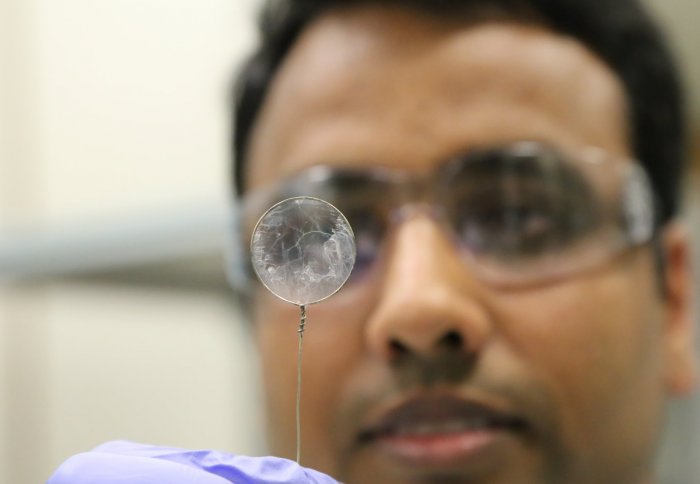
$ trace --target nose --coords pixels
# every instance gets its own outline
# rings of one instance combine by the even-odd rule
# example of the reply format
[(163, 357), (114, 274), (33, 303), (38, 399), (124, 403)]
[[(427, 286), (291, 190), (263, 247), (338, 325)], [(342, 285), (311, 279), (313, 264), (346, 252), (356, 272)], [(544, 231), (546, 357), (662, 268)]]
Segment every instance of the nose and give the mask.
[(485, 289), (471, 275), (447, 235), (436, 222), (426, 214), (419, 214), (401, 222), (387, 242), (387, 259), (378, 299), (365, 328), (367, 344), (371, 351), (389, 361), (411, 354), (415, 356), (428, 357), (444, 352), (477, 354), (487, 340), (491, 330), (489, 312), (485, 303)]

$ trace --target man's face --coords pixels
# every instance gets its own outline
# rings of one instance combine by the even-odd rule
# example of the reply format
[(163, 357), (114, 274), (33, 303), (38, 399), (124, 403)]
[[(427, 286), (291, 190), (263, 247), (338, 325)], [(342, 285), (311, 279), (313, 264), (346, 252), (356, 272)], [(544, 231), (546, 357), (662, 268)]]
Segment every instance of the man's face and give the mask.
[[(674, 330), (673, 316), (659, 290), (650, 248), (635, 249), (597, 269), (554, 283), (516, 290), (497, 289), (474, 275), (440, 225), (425, 214), (404, 218), (387, 236), (377, 266), (329, 300), (309, 308), (303, 368), (302, 415), (302, 463), (349, 483), (440, 482), (518, 483), (637, 483), (647, 480), (659, 426), (665, 385), (680, 371), (669, 356)], [(255, 128), (248, 161), (247, 190), (254, 190), (316, 164), (398, 168), (419, 174), (431, 172), (442, 160), (476, 146), (535, 139), (572, 151), (595, 145), (619, 160), (630, 157), (624, 96), (617, 78), (580, 44), (537, 27), (497, 21), (473, 25), (429, 18), (396, 9), (365, 7), (327, 14), (307, 29), (277, 75)], [(295, 449), (294, 410), (298, 308), (279, 301), (259, 287), (254, 302), (255, 327), (265, 374), (270, 443), (274, 454), (293, 457)]]

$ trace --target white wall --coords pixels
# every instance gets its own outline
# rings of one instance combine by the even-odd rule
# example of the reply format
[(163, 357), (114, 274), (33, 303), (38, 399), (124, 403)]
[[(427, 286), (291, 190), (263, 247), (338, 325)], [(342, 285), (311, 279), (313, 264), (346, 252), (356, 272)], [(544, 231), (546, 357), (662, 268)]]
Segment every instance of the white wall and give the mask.
[[(192, 207), (221, 207), (227, 198), (229, 128), (226, 107), (228, 80), (253, 40), (252, 12), (257, 0), (0, 0), (0, 238), (20, 228), (76, 227)], [(68, 456), (115, 437), (194, 448), (208, 447), (253, 454), (262, 451), (255, 356), (236, 310), (220, 293), (59, 282), (0, 288), (0, 483), (42, 483), (56, 466)]]
[(24, 27), (16, 35), (22, 39), (19, 51), (11, 61), (23, 68), (23, 84), (7, 94), (32, 116), (24, 127), (32, 133), (18, 149), (32, 150), (36, 166), (28, 183), (35, 184), (42, 200), (41, 222), (56, 224), (71, 220), (203, 200), (222, 204), (226, 195), (228, 134), (226, 102), (228, 82), (241, 54), (247, 50), (253, 39), (252, 14), (254, 0), (208, 0), (202, 3), (185, 0), (9, 0), (25, 11)]

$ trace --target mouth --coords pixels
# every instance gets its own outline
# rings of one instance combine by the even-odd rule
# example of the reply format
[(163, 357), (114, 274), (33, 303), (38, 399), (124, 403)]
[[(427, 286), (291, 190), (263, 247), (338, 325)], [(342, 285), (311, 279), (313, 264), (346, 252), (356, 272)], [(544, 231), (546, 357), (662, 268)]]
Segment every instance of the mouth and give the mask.
[(424, 396), (406, 401), (388, 410), (372, 423), (363, 429), (359, 436), (360, 444), (373, 445), (385, 455), (404, 464), (433, 467), (477, 464), (488, 459), (489, 454), (495, 456), (528, 430), (528, 424), (524, 418), (479, 402), (452, 396)]

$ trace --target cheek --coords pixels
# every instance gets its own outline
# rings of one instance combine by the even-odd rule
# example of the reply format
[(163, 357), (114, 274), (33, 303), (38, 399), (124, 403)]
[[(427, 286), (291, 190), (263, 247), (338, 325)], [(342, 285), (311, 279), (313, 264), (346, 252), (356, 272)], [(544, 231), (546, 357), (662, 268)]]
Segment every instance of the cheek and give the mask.
[[(657, 418), (661, 382), (660, 319), (658, 296), (647, 264), (642, 263), (510, 298), (501, 304), (500, 317), (502, 321), (514, 321), (503, 331), (516, 359), (521, 359), (535, 374), (556, 400), (557, 418), (570, 445), (576, 447), (593, 447), (615, 439), (615, 432), (636, 433), (635, 424), (642, 432), (646, 426), (638, 424)], [(639, 441), (648, 440), (648, 436), (636, 436)]]

